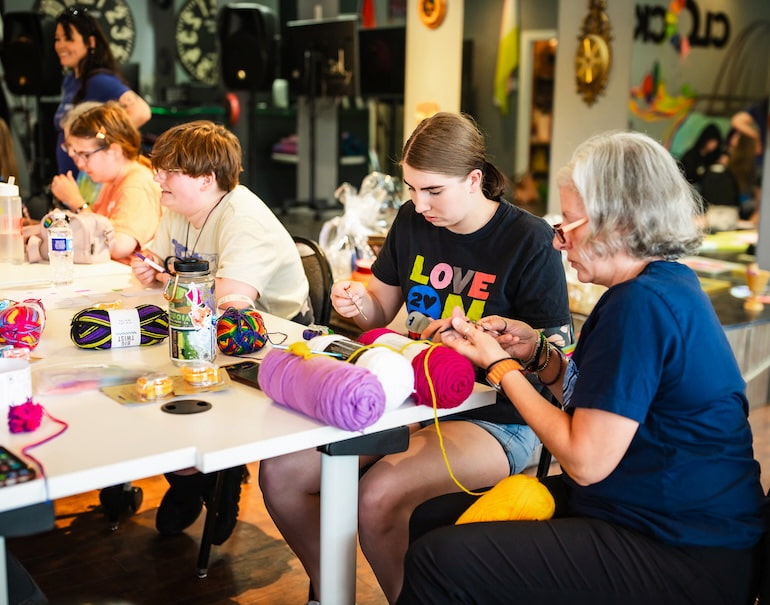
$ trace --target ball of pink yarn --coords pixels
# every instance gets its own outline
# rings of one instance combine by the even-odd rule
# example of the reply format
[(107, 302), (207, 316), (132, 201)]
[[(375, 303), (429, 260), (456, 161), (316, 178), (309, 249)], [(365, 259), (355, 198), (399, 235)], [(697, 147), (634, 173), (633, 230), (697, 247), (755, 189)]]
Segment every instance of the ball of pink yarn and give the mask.
[(362, 343), (366, 345), (370, 345), (374, 343), (381, 335), (385, 334), (396, 333), (395, 331), (388, 328), (375, 328), (367, 331), (360, 335), (357, 340)]
[[(450, 408), (455, 407), (467, 399), (472, 392), (475, 379), (474, 367), (469, 360), (453, 349), (442, 345), (432, 347), (424, 342), (422, 350), (415, 354), (409, 355), (415, 375), (415, 397), (416, 403), (433, 407), (433, 398), (425, 370), (424, 359), (429, 350), (428, 367), (436, 398), (436, 408)], [(381, 336), (397, 335), (404, 345), (418, 347), (421, 341), (414, 341), (388, 328), (380, 328), (367, 331), (358, 338), (360, 342), (368, 344), (376, 343)]]
[(453, 408), (465, 401), (472, 393), (475, 380), (475, 375), (472, 363), (466, 358), (454, 350), (442, 345), (421, 351), (411, 362), (415, 372), (415, 399), (418, 404), (432, 406), (433, 402), (424, 363), (426, 354), (430, 351), (428, 359), (428, 369), (436, 396), (436, 408)]

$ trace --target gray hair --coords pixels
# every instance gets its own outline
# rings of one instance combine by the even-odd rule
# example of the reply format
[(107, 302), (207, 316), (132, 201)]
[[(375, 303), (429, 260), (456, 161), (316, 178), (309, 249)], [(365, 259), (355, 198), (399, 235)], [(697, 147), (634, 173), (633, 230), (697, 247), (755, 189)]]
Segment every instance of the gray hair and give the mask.
[(696, 251), (702, 240), (702, 232), (695, 219), (702, 211), (702, 200), (692, 186), (687, 182), (672, 155), (659, 143), (648, 136), (638, 132), (608, 132), (592, 136), (575, 150), (569, 163), (558, 172), (556, 179), (558, 187), (571, 187), (582, 199), (589, 221), (588, 225), (587, 249), (601, 257), (624, 251), (637, 258), (659, 258), (673, 260)]

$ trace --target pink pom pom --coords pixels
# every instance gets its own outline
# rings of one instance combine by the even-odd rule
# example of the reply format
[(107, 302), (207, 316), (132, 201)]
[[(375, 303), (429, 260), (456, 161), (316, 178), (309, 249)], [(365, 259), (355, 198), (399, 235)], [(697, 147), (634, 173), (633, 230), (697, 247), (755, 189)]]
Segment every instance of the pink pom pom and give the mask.
[(25, 403), (9, 407), (8, 418), (8, 425), (11, 433), (28, 432), (34, 431), (40, 426), (43, 414), (43, 409), (42, 405), (34, 403), (30, 398)]

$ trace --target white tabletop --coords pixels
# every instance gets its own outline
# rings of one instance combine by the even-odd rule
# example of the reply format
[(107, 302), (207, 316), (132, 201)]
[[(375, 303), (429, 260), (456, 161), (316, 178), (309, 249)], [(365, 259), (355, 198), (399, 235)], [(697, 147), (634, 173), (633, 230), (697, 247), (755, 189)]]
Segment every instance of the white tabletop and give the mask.
[[(400, 407), (385, 413), (377, 422), (360, 433), (335, 428), (272, 401), (262, 391), (234, 382), (228, 390), (200, 394), (195, 396), (212, 404), (211, 410), (191, 415), (176, 415), (163, 412), (159, 403), (122, 405), (98, 390), (63, 395), (35, 394), (34, 399), (56, 418), (68, 423), (69, 427), (61, 436), (29, 451), (44, 464), (47, 481), (37, 480), (29, 484), (1, 488), (0, 511), (146, 477), (191, 466), (209, 472), (426, 419), (434, 414), (430, 408), (414, 405), (409, 399)], [(77, 348), (69, 339), (69, 321), (78, 308), (60, 308), (49, 311), (47, 324), (39, 346), (33, 352), (32, 373), (35, 392), (43, 372), (65, 365), (72, 367), (106, 364), (178, 375), (179, 371), (170, 361), (166, 342), (151, 346), (96, 351)], [(0, 426), (0, 442), (19, 454), (24, 447), (58, 431), (59, 425), (45, 418), (40, 428), (31, 433), (10, 434), (6, 422)], [(302, 326), (263, 313), (267, 331), (289, 334), (288, 342), (300, 340)], [(486, 386), (476, 385), (473, 395), (463, 405), (451, 410), (439, 410), (441, 415), (490, 404), (494, 399), (494, 392)], [(123, 298), (124, 308), (148, 301), (160, 304), (159, 296)], [(216, 362), (221, 365), (236, 362), (237, 358), (219, 355)]]

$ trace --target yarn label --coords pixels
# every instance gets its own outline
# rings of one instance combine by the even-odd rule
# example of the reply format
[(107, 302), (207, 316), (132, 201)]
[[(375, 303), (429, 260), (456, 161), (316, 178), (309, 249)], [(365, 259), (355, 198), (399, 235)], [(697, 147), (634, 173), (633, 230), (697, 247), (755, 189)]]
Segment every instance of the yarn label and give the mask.
[(111, 348), (117, 348), (139, 346), (141, 343), (141, 335), (139, 314), (137, 309), (119, 309), (117, 310), (108, 310), (110, 324), (111, 338)]

